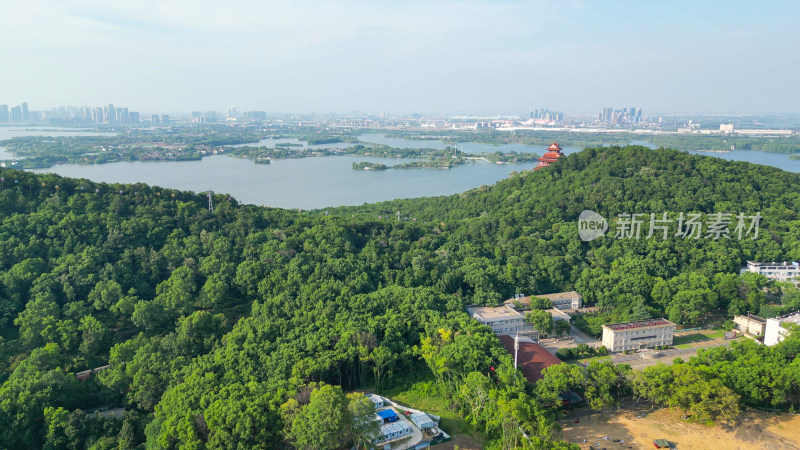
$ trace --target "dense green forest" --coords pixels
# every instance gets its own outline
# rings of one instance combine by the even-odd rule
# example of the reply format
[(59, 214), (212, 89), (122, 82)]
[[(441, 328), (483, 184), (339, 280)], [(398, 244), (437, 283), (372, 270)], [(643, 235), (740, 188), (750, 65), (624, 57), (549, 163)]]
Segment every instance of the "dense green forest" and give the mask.
[[(340, 448), (365, 441), (358, 417), (364, 399), (351, 393), (357, 389), (380, 390), (413, 373), (429, 379), (432, 394), (449, 399), (452, 408), (485, 437), (487, 448), (563, 448), (555, 421), (561, 406), (552, 393), (571, 388), (585, 392), (592, 408), (601, 410), (628, 394), (646, 398), (656, 405), (680, 406), (705, 392), (665, 392), (648, 399), (623, 367), (593, 366), (565, 377), (545, 377), (557, 390), (535, 389), (515, 369), (493, 332), (470, 318), (463, 309), (469, 304), (493, 305), (520, 292), (533, 294), (576, 289), (600, 312), (585, 321), (666, 316), (682, 324), (695, 324), (736, 313), (757, 312), (766, 300), (764, 278), (738, 275), (743, 260), (800, 260), (799, 175), (768, 167), (640, 147), (590, 149), (565, 157), (544, 170), (520, 172), (501, 182), (454, 196), (398, 201), (301, 213), (243, 205), (224, 195), (215, 195), (215, 213), (206, 210), (206, 196), (142, 185), (111, 185), (3, 169), (0, 212), (0, 446), (11, 448), (284, 448)], [(701, 379), (730, 406), (796, 407), (799, 383), (788, 371), (769, 368), (798, 366), (795, 339), (770, 350), (741, 346), (707, 352), (670, 372), (669, 380)], [(599, 239), (585, 243), (578, 238), (577, 217), (586, 208), (610, 218), (622, 213), (759, 212), (763, 217), (758, 239)], [(797, 308), (800, 296), (788, 288), (773, 287), (784, 301), (775, 308)], [(758, 357), (770, 364), (753, 366), (750, 383), (731, 368)], [(697, 417), (726, 420), (736, 415), (701, 410)], [(758, 393), (781, 382), (780, 395)], [(85, 380), (75, 373), (98, 368)], [(410, 220), (396, 221), (397, 210)]]

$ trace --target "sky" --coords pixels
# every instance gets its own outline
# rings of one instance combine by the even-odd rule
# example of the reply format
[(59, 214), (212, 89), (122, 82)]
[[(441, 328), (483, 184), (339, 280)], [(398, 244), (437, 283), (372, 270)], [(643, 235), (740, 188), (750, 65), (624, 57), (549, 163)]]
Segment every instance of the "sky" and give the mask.
[(145, 112), (223, 111), (232, 104), (240, 111), (312, 113), (382, 111), (392, 114), (520, 114), (541, 107), (568, 113), (596, 113), (603, 107), (641, 106), (646, 113), (800, 113), (800, 26), (800, 3), (787, 1), (755, 2), (723, 1), (477, 1), (403, 0), (335, 1), (145, 0), (128, 1), (64, 0), (2, 0), (0, 55), (0, 105), (27, 101), (34, 110), (63, 105), (118, 105)]

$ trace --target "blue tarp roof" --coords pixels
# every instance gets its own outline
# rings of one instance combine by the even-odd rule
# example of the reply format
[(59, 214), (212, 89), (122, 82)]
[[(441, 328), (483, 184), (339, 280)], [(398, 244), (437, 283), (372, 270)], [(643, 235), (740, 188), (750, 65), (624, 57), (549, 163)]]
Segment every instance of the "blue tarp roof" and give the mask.
[(390, 409), (385, 409), (387, 410), (382, 410), (377, 412), (378, 416), (384, 419), (390, 418), (393, 417), (397, 417), (397, 415), (395, 411)]

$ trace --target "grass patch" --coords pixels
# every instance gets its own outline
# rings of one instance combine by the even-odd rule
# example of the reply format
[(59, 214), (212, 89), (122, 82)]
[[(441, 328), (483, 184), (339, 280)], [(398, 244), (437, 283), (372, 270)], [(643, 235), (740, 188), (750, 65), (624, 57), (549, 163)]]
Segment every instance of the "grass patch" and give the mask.
[(683, 345), (699, 342), (708, 341), (712, 339), (708, 336), (704, 334), (700, 333), (696, 333), (687, 335), (674, 337), (673, 342), (673, 346), (680, 348), (685, 348), (680, 346)]
[(597, 356), (588, 358), (583, 358), (576, 361), (587, 365), (591, 363), (592, 362), (599, 362), (609, 360), (613, 358), (609, 355), (605, 355), (601, 356)]
[(382, 390), (379, 394), (406, 406), (424, 411), (441, 417), (440, 428), (452, 436), (459, 434), (467, 434), (480, 443), (485, 442), (485, 436), (465, 421), (450, 408), (450, 399), (437, 391), (433, 375), (425, 364), (421, 363), (402, 376), (394, 376), (390, 382), (392, 387)]

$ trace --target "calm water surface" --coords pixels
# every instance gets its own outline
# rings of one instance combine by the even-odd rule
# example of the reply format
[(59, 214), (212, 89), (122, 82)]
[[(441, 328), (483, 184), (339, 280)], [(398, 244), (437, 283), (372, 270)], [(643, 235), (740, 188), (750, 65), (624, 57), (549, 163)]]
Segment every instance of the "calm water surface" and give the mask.
[(484, 184), (489, 185), (507, 177), (511, 171), (529, 169), (533, 164), (503, 165), (484, 163), (469, 164), (448, 170), (416, 169), (376, 171), (352, 170), (351, 163), (359, 161), (377, 162), (391, 165), (405, 160), (357, 156), (338, 156), (277, 160), (268, 165), (256, 164), (249, 160), (217, 155), (198, 161), (174, 162), (125, 162), (97, 165), (75, 165), (67, 164), (34, 171), (39, 173), (52, 172), (68, 177), (85, 178), (95, 181), (124, 183), (143, 182), (149, 184), (194, 191), (214, 190), (219, 193), (228, 193), (241, 202), (276, 207), (309, 209), (343, 205), (356, 205), (393, 199), (455, 194)]
[[(483, 185), (490, 185), (508, 176), (509, 172), (531, 169), (534, 163), (501, 165), (486, 163), (469, 164), (448, 170), (420, 169), (376, 171), (356, 171), (351, 168), (352, 162), (367, 161), (393, 165), (405, 160), (358, 156), (336, 156), (272, 161), (269, 165), (255, 164), (249, 160), (217, 155), (199, 161), (179, 162), (126, 162), (98, 165), (60, 165), (34, 172), (53, 172), (65, 176), (90, 179), (94, 181), (127, 183), (138, 182), (178, 189), (196, 191), (214, 190), (219, 193), (228, 193), (244, 203), (278, 207), (310, 209), (344, 205), (357, 205), (400, 198), (446, 195), (462, 192)], [(778, 167), (789, 171), (800, 172), (800, 160), (791, 160), (784, 154), (742, 151), (735, 151), (728, 153), (713, 153), (691, 152), (732, 160), (739, 160)], [(403, 148), (445, 148), (443, 143), (435, 141), (388, 138), (380, 134), (360, 135), (361, 140)], [(516, 145), (493, 146), (485, 144), (467, 143), (458, 145), (464, 152), (509, 151), (545, 153), (543, 147)], [(308, 148), (331, 148), (353, 144), (334, 144), (311, 146), (295, 139), (269, 139), (253, 145), (273, 146), (281, 142), (302, 144)], [(563, 153), (570, 154), (581, 149), (567, 147)], [(648, 145), (647, 141), (638, 141), (634, 144)]]

